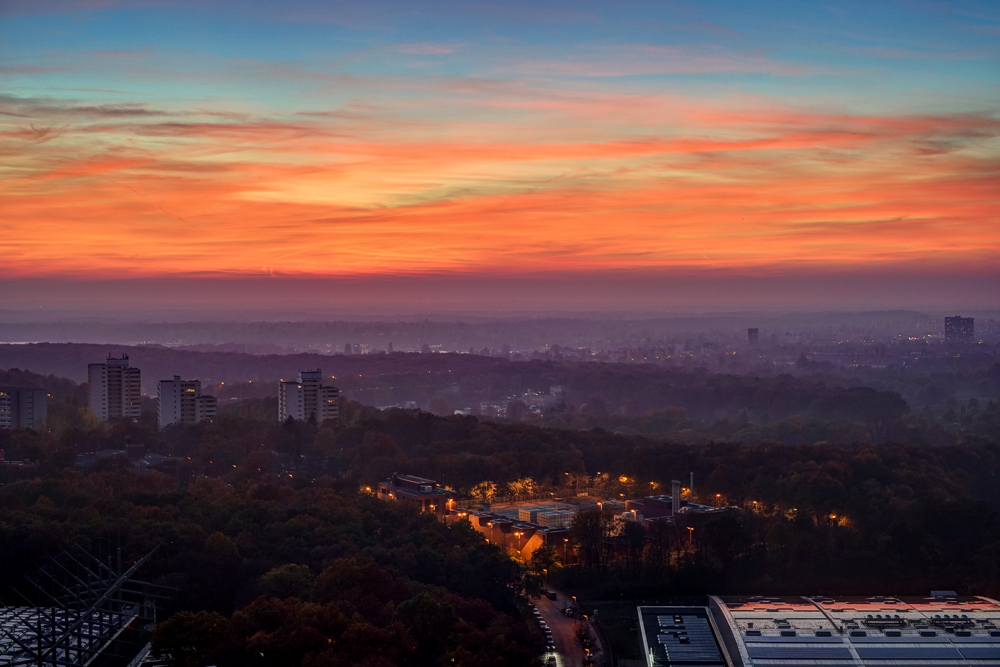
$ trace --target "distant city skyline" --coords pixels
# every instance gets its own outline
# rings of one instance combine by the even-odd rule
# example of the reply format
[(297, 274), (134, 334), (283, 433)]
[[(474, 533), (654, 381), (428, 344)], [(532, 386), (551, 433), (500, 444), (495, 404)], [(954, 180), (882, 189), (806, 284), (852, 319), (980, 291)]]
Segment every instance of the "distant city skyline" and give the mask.
[(147, 307), (239, 308), (311, 301), (334, 309), (378, 306), (399, 312), (702, 308), (814, 307), (819, 308), (992, 308), (1000, 304), (1000, 143), (1000, 13), (994, 3), (657, 3), (431, 3), (207, 0), (194, 2), (9, 0), (0, 5), (0, 140), (5, 156), (0, 172), (0, 250), (5, 258), (0, 308), (115, 307), (123, 294)]

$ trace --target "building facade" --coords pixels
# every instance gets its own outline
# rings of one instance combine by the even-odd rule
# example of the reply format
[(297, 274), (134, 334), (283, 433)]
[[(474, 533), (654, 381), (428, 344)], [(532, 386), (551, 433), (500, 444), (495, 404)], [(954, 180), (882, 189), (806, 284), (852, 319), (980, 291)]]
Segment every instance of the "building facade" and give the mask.
[(856, 596), (822, 597), (710, 596), (707, 606), (687, 607), (638, 606), (639, 632), (647, 667), (658, 667), (702, 665), (706, 667), (972, 667), (1000, 664), (1000, 603), (990, 598), (957, 596), (953, 591), (931, 591), (928, 597)]
[(20, 427), (32, 429), (40, 428), (44, 423), (47, 413), (47, 401), (48, 395), (45, 390), (32, 388), (0, 388), (0, 429), (12, 429)]
[(158, 384), (158, 422), (161, 429), (169, 425), (177, 423), (191, 424), (213, 419), (217, 412), (217, 401), (214, 396), (202, 395), (201, 384), (200, 380), (182, 380), (180, 376), (174, 376), (172, 380), (161, 380)]
[(326, 420), (339, 420), (339, 389), (321, 384), (323, 380), (321, 369), (311, 371), (300, 371), (297, 381), (280, 381), (279, 386), (279, 421), (283, 422), (289, 418), (306, 421), (313, 417), (318, 424)]
[(105, 363), (88, 365), (88, 379), (90, 387), (90, 409), (103, 421), (124, 417), (134, 419), (140, 417), (141, 407), (141, 383), (140, 370), (130, 366), (128, 356), (123, 354), (121, 358), (116, 358), (109, 355)]
[(394, 474), (390, 479), (378, 484), (377, 495), (380, 499), (417, 502), (423, 512), (432, 512), (443, 517), (449, 513), (457, 495), (455, 491), (443, 487), (434, 480), (414, 476)]
[(975, 333), (974, 318), (966, 318), (958, 316), (945, 317), (945, 341), (956, 343), (975, 343)]

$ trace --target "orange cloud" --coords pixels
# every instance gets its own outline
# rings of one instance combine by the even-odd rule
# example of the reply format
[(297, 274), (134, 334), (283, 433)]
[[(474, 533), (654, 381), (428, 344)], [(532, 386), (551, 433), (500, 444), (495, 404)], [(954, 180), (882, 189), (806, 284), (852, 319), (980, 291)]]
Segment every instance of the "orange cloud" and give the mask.
[(980, 114), (909, 116), (817, 112), (774, 105), (740, 108), (664, 98), (554, 94), (546, 97), (524, 93), (476, 97), (462, 122), (413, 109), (371, 108), (270, 117), (243, 112), (172, 110), (133, 105), (60, 104), (51, 100), (0, 99), (0, 226), (7, 275), (142, 276), (204, 274), (264, 274), (353, 275), (612, 271), (688, 267), (737, 271), (781, 267), (885, 266), (923, 261), (956, 266), (997, 262), (1000, 256), (999, 154), (1000, 119)]

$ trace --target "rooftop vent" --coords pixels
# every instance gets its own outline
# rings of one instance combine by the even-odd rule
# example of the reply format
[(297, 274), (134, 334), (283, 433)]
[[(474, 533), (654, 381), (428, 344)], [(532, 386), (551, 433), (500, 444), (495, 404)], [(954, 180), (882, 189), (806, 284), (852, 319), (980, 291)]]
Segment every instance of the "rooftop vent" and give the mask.
[(931, 591), (931, 597), (936, 598), (953, 598), (957, 597), (956, 591), (937, 590), (935, 591)]
[(865, 630), (857, 629), (855, 629), (850, 631), (850, 636), (855, 637), (863, 637), (867, 636), (867, 634)]
[[(748, 636), (761, 636), (761, 631), (758, 629), (750, 629), (748, 628), (745, 633)], [(1000, 633), (1000, 631), (997, 632)]]
[(815, 632), (815, 636), (820, 637), (830, 637), (831, 635), (831, 631), (827, 629), (817, 629)]
[(793, 629), (782, 629), (780, 633), (781, 636), (786, 637), (791, 637), (796, 636), (796, 631)]
[(901, 637), (901, 631), (897, 629), (888, 629), (884, 631), (885, 636), (890, 637)]
[(934, 630), (927, 629), (923, 629), (921, 630), (920, 631), (920, 636), (925, 637), (932, 637), (937, 635), (936, 631)]

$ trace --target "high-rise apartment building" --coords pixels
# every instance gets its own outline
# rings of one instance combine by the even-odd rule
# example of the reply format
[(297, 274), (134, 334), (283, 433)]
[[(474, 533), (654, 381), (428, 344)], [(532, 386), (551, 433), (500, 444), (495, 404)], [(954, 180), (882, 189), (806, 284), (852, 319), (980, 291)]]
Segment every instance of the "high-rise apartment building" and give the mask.
[(47, 393), (44, 389), (26, 388), (0, 388), (0, 429), (12, 429), (20, 427), (32, 429), (40, 428), (44, 423), (47, 413)]
[(115, 358), (109, 355), (105, 363), (88, 365), (88, 379), (90, 387), (90, 408), (102, 421), (124, 417), (136, 419), (140, 416), (141, 406), (141, 391), (140, 370), (129, 366), (128, 356), (123, 354), (121, 358)]
[(974, 318), (965, 318), (959, 316), (945, 317), (945, 342), (967, 343), (971, 343), (975, 342)]
[(297, 381), (281, 381), (279, 385), (279, 421), (284, 421), (290, 417), (297, 420), (308, 420), (313, 416), (318, 424), (328, 419), (335, 420), (339, 419), (339, 389), (322, 385), (322, 371), (318, 369), (314, 371), (303, 371), (299, 373)]
[(213, 419), (217, 412), (217, 401), (215, 397), (201, 394), (201, 382), (197, 380), (182, 380), (180, 376), (173, 376), (173, 380), (161, 380), (158, 384), (158, 421), (160, 429), (175, 423), (191, 424)]
[(749, 345), (757, 345), (759, 338), (759, 332), (758, 328), (748, 328), (747, 332), (748, 342)]

